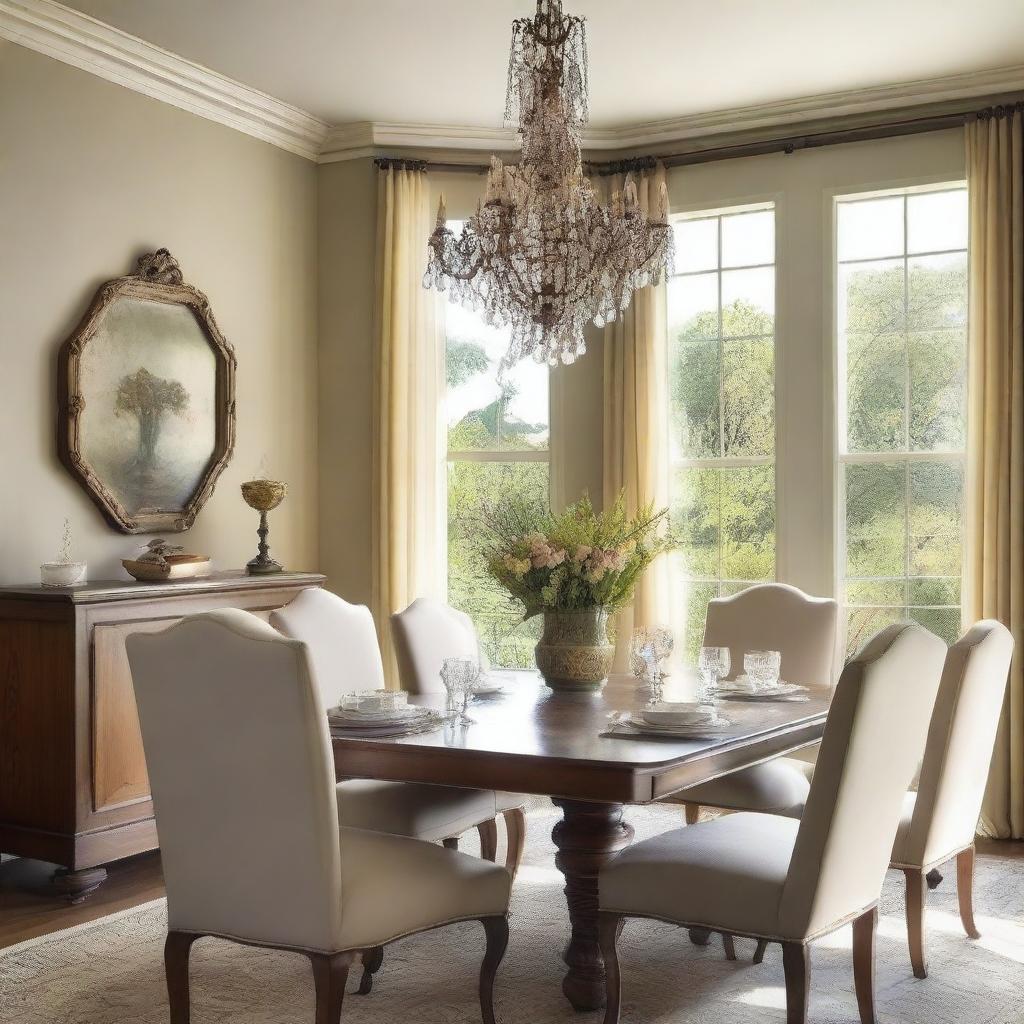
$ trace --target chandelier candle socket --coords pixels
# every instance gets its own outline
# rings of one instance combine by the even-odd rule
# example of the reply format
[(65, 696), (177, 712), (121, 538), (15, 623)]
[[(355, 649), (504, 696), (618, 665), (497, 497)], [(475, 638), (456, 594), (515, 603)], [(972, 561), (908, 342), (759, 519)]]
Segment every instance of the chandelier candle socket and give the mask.
[(672, 271), (673, 247), (666, 188), (662, 182), (652, 219), (643, 210), (631, 175), (604, 206), (581, 168), (581, 133), (588, 120), (588, 82), (584, 19), (563, 14), (560, 0), (538, 0), (535, 17), (514, 20), (505, 115), (508, 122), (517, 119), (523, 147), (519, 165), (507, 166), (492, 156), (485, 196), (458, 236), (447, 227), (444, 198), (440, 201), (435, 229), (431, 235), (424, 286), (450, 292), (451, 299), (480, 312), (487, 324), (512, 327), (511, 344), (499, 367), (499, 378), (527, 354), (547, 364), (570, 363), (585, 352), (584, 328), (589, 321), (601, 326), (618, 318), (629, 306), (636, 289), (655, 284)]

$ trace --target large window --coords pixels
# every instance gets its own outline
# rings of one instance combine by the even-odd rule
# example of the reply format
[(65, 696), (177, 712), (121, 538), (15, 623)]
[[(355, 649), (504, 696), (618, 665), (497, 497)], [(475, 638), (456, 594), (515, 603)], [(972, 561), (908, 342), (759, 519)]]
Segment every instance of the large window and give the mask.
[(699, 213), (675, 219), (676, 271), (668, 286), (671, 442), (671, 510), (673, 527), (681, 539), (678, 576), (685, 590), (684, 650), (692, 659), (700, 646), (707, 603), (711, 598), (736, 592), (775, 575), (775, 416), (774, 397), (775, 211), (770, 205)]
[(890, 194), (841, 198), (836, 203), (836, 280), (838, 351), (838, 557), (847, 624), (847, 648), (851, 652), (885, 624), (911, 617), (951, 643), (959, 634), (961, 593), (961, 521), (965, 439), (967, 284), (967, 195), (964, 187), (945, 187)]
[(448, 601), (472, 616), (491, 664), (504, 667), (530, 667), (533, 663), (533, 648), (539, 636), (539, 619), (522, 624), (520, 608), (486, 574), (480, 538), (479, 517), (483, 506), (511, 493), (547, 502), (549, 473), (549, 412), (547, 367), (526, 359), (510, 370), (502, 387), (497, 384), (497, 367), (509, 343), (509, 331), (488, 327), (478, 314), (449, 302), (446, 308), (446, 356), (448, 448)]

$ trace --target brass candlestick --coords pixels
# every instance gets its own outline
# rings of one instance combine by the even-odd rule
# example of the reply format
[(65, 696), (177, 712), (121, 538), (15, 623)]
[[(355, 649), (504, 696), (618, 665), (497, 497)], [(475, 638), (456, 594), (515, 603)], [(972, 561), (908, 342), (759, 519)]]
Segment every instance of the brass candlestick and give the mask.
[(247, 571), (251, 574), (269, 574), (283, 571), (283, 567), (270, 557), (267, 539), (269, 532), (267, 514), (281, 503), (287, 492), (287, 485), (282, 482), (261, 479), (241, 483), (241, 492), (246, 503), (252, 508), (260, 512), (260, 525), (257, 532), (259, 537), (258, 555), (247, 563)]

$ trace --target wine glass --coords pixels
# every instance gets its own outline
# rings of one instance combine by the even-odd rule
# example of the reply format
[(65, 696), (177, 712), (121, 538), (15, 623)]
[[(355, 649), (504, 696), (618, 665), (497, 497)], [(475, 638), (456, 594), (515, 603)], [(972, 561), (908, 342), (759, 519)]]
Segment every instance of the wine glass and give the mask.
[(781, 655), (779, 651), (765, 650), (756, 650), (744, 653), (744, 671), (758, 690), (768, 690), (774, 688), (777, 684), (779, 679), (781, 663)]
[(475, 661), (457, 658), (445, 658), (440, 673), (445, 687), (446, 697), (446, 715), (450, 717), (458, 717), (458, 721), (464, 725), (472, 724), (474, 720), (468, 714), (468, 705), (480, 674), (480, 667)]
[(705, 646), (700, 648), (699, 665), (701, 676), (701, 685), (698, 695), (698, 703), (713, 703), (713, 695), (719, 680), (728, 675), (731, 667), (730, 648), (722, 647)]

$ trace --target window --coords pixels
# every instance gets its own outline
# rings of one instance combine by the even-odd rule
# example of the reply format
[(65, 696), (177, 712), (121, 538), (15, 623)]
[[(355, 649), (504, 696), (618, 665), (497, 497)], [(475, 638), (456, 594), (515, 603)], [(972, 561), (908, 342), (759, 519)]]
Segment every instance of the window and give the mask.
[(449, 302), (446, 307), (446, 357), (448, 452), (447, 474), (448, 490), (448, 603), (472, 616), (490, 663), (503, 667), (527, 668), (533, 665), (533, 648), (540, 636), (540, 619), (521, 623), (521, 610), (490, 578), (485, 569), (478, 522), (482, 504), (495, 502), (504, 494), (515, 493), (547, 503), (549, 476), (548, 367), (526, 359), (509, 371), (502, 387), (497, 384), (497, 366), (509, 343), (509, 331), (488, 327), (477, 313)]
[(887, 623), (912, 618), (951, 643), (959, 635), (961, 590), (961, 521), (966, 423), (967, 193), (963, 186), (946, 186), (926, 190), (843, 198), (836, 202), (838, 375), (838, 557), (847, 625), (847, 648), (851, 652)]
[(706, 607), (710, 598), (739, 591), (754, 582), (772, 579), (775, 573), (775, 418), (774, 395), (775, 213), (771, 205), (700, 213), (674, 219), (677, 273), (668, 283), (669, 370), (671, 442), (671, 515), (674, 529), (681, 541), (677, 576), (685, 586), (684, 653), (693, 660), (701, 643)]

